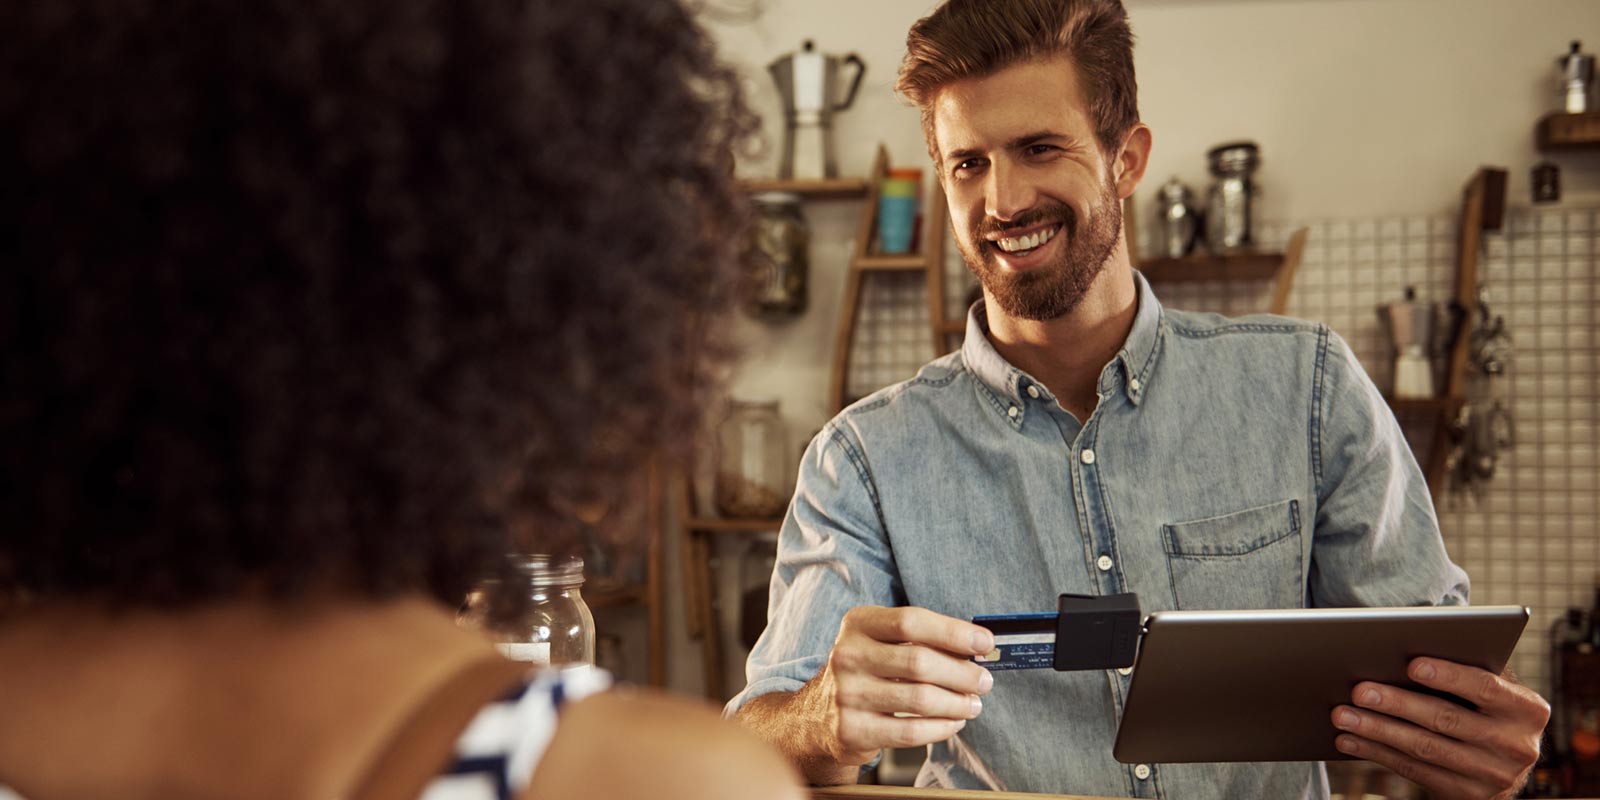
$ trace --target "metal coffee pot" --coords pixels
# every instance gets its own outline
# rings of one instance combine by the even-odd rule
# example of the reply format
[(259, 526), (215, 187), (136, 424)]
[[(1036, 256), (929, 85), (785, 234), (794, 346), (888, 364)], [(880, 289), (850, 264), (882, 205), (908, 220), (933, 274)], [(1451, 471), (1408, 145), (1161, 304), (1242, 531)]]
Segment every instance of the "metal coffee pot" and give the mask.
[(1581, 53), (1581, 41), (1571, 41), (1569, 52), (1556, 61), (1562, 72), (1561, 91), (1564, 103), (1563, 107), (1566, 113), (1573, 114), (1584, 113), (1592, 109), (1595, 60), (1593, 55)]
[[(838, 169), (832, 137), (833, 113), (847, 109), (852, 105), (865, 71), (865, 63), (854, 53), (840, 57), (817, 52), (811, 40), (804, 40), (801, 52), (787, 54), (773, 61), (768, 68), (777, 85), (782, 101), (786, 123), (779, 177), (783, 179), (837, 177)], [(842, 65), (855, 65), (855, 74), (842, 100), (839, 99), (839, 75)], [(801, 164), (797, 170), (797, 150)]]
[(1380, 320), (1391, 341), (1394, 360), (1392, 395), (1397, 398), (1419, 399), (1434, 397), (1433, 372), (1428, 352), (1435, 320), (1433, 305), (1417, 302), (1415, 287), (1406, 287), (1405, 302), (1391, 303), (1379, 307)]

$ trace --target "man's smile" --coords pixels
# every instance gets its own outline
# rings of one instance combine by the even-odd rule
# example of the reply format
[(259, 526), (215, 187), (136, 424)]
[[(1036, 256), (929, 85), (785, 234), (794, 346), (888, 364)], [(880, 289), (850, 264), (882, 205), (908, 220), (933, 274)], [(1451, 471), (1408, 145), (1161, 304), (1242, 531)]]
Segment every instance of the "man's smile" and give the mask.
[(1025, 255), (1030, 251), (1045, 244), (1055, 237), (1061, 228), (1060, 223), (1051, 223), (1032, 231), (1024, 232), (1008, 237), (994, 237), (989, 240), (1002, 251), (1008, 254), (1019, 255)]

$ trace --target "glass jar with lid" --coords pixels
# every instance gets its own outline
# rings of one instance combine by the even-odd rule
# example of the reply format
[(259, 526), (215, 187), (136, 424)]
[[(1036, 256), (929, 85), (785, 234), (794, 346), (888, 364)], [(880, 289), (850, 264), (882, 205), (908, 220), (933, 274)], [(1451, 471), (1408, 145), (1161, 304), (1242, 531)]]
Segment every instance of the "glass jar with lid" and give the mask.
[(717, 468), (715, 480), (715, 502), (718, 512), (725, 517), (770, 519), (781, 515), (787, 506), (792, 489), (784, 423), (779, 413), (779, 401), (764, 400), (730, 400), (726, 415), (717, 428)]
[[(593, 617), (581, 594), (584, 577), (584, 562), (579, 558), (534, 554), (511, 556), (525, 580), (530, 603), (524, 614), (519, 618), (491, 626), (490, 634), (503, 654), (512, 659), (536, 664), (566, 667), (595, 664), (595, 629)], [(485, 615), (480, 603), (474, 602), (468, 612), (471, 620), (481, 623)]]
[(809, 228), (801, 211), (801, 197), (797, 194), (782, 192), (763, 192), (752, 196), (754, 214), (748, 235), (746, 258), (751, 274), (750, 310), (759, 315), (793, 316), (803, 312), (807, 306)]
[(1259, 149), (1254, 142), (1241, 141), (1220, 145), (1207, 152), (1210, 171), (1217, 179), (1210, 188), (1205, 216), (1207, 246), (1214, 254), (1225, 254), (1247, 250), (1254, 246), (1253, 217), (1258, 189), (1251, 179), (1260, 162)]

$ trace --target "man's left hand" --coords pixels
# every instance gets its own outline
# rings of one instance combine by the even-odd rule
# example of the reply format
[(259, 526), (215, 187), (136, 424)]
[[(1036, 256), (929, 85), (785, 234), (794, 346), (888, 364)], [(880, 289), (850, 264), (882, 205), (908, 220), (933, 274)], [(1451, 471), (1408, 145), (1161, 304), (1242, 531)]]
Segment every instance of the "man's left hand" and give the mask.
[(1454, 799), (1511, 798), (1520, 790), (1539, 755), (1541, 734), (1550, 716), (1550, 706), (1541, 696), (1517, 682), (1508, 670), (1499, 676), (1478, 668), (1432, 658), (1417, 658), (1408, 665), (1409, 676), (1419, 684), (1463, 698), (1477, 706), (1475, 711), (1439, 698), (1383, 684), (1362, 682), (1351, 691), (1354, 707), (1342, 705), (1333, 709), (1332, 722), (1343, 731), (1334, 742), (1342, 752), (1383, 765), (1426, 788), (1432, 796)]

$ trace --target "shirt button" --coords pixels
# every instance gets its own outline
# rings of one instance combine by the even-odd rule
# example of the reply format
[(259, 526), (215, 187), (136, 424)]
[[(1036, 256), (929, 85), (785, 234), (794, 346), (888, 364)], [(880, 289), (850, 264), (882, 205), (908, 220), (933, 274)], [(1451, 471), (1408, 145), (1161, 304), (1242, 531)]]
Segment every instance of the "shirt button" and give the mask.
[(1032, 398), (1037, 399), (1041, 395), (1036, 385), (1029, 385), (1026, 390), (1028, 395)]
[(1121, 675), (1125, 677), (1131, 675), (1133, 671), (1133, 666), (1126, 666), (1128, 667), (1117, 668), (1117, 672)]
[(1096, 562), (1098, 568), (1102, 571), (1109, 571), (1113, 565), (1112, 559), (1107, 555), (1101, 555)]
[(1135, 776), (1140, 780), (1145, 780), (1149, 778), (1151, 773), (1151, 770), (1149, 766), (1145, 764), (1137, 764), (1134, 770)]
[(1020, 413), (1019, 409), (1015, 405), (1008, 408), (1007, 414), (1010, 418), (1014, 419), (1018, 417)]
[(1129, 380), (1129, 387), (1132, 392), (1136, 393), (1141, 390), (1141, 382), (1136, 378), (1134, 378)]
[(1080, 455), (1082, 462), (1087, 465), (1091, 465), (1095, 463), (1095, 452), (1091, 449), (1084, 449)]

